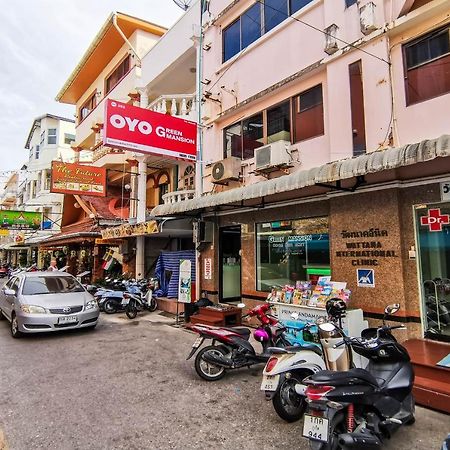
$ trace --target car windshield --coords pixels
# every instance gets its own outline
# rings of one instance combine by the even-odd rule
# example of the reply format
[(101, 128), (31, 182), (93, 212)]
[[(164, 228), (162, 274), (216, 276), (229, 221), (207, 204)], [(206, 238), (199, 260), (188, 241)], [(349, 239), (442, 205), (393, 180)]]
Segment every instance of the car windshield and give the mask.
[(84, 290), (80, 283), (74, 278), (67, 276), (43, 276), (39, 276), (26, 278), (24, 284), (22, 292), (23, 295), (53, 294), (67, 293), (80, 292), (84, 292)]

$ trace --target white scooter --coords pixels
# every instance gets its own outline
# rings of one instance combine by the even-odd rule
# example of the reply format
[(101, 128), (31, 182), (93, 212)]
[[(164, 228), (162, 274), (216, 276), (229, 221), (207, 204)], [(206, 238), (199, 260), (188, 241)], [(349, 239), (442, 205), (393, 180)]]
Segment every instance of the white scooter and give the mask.
[[(322, 370), (346, 370), (353, 365), (352, 351), (346, 346), (334, 348), (334, 344), (340, 342), (345, 335), (342, 329), (342, 319), (345, 314), (346, 307), (344, 302), (340, 300), (330, 300), (331, 303), (327, 304), (327, 311), (330, 322), (338, 323), (340, 327), (332, 326), (333, 332), (327, 331), (332, 328), (327, 326), (328, 322), (317, 324), (311, 323), (305, 325), (304, 332), (314, 327), (318, 327), (318, 335), (320, 339), (320, 345), (311, 344), (284, 348), (269, 348), (272, 354), (264, 369), (261, 390), (265, 391), (266, 400), (272, 401), (275, 410), (280, 417), (288, 422), (293, 422), (298, 420), (302, 417), (306, 407), (305, 394), (306, 387), (303, 383), (303, 379)], [(358, 367), (363, 367), (364, 361), (359, 360), (357, 364)], [(292, 317), (295, 321), (299, 317), (297, 313), (293, 313)]]

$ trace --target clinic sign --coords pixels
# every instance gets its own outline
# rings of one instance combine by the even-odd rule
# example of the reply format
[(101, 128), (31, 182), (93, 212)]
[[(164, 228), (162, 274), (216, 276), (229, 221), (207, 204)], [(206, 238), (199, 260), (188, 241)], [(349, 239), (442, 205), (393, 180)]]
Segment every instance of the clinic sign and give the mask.
[(190, 161), (196, 161), (197, 123), (131, 105), (108, 99), (105, 106), (105, 122), (103, 143), (107, 146), (143, 153)]

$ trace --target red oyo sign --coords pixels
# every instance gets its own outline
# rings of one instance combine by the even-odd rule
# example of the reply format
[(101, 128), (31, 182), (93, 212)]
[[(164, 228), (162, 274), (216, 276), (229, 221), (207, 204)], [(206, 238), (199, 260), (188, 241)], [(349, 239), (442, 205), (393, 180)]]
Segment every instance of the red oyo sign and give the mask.
[(105, 108), (104, 145), (148, 154), (163, 155), (172, 158), (192, 161), (196, 159), (197, 123), (131, 105), (108, 99)]
[(438, 232), (442, 231), (442, 226), (450, 224), (450, 216), (446, 214), (441, 214), (440, 208), (437, 208), (428, 210), (428, 216), (424, 216), (420, 218), (421, 226), (428, 226), (430, 232)]

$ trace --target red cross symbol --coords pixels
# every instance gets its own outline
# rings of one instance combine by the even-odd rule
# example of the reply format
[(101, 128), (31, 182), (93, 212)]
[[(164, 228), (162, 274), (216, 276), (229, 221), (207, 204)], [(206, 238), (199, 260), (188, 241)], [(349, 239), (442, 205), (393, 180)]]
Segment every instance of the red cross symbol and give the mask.
[(442, 231), (442, 226), (450, 223), (450, 216), (446, 214), (441, 214), (440, 207), (435, 209), (430, 209), (428, 212), (429, 216), (424, 216), (420, 218), (421, 224), (423, 226), (428, 226), (430, 232), (438, 232)]

